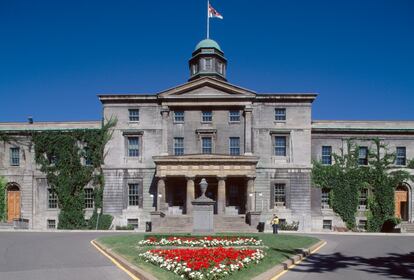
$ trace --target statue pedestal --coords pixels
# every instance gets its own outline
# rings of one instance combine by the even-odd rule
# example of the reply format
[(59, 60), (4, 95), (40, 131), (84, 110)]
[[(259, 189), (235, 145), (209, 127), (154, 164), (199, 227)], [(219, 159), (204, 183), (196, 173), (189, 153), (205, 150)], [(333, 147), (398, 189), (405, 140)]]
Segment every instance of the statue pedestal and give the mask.
[(215, 201), (212, 200), (206, 197), (200, 197), (192, 201), (193, 209), (193, 233), (210, 233), (214, 232), (213, 218), (214, 212), (214, 207)]

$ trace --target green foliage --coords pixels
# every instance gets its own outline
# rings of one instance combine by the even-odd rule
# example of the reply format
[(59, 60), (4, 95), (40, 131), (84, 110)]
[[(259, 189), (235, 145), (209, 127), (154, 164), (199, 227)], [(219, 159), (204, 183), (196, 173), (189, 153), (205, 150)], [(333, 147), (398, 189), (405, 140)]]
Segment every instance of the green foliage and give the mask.
[(324, 165), (316, 161), (313, 164), (312, 177), (312, 181), (315, 186), (331, 190), (330, 195), (330, 203), (332, 208), (342, 219), (346, 224), (348, 228), (353, 229), (355, 228), (355, 215), (358, 207), (359, 193), (360, 188), (364, 187), (365, 175), (365, 167), (361, 167), (358, 163), (358, 147), (351, 142), (353, 141), (348, 141), (346, 153), (341, 149), (341, 155), (333, 154), (333, 165)]
[(7, 206), (6, 202), (7, 198), (6, 195), (6, 188), (7, 182), (5, 178), (0, 176), (0, 221), (2, 221), (6, 220), (7, 214)]
[[(113, 220), (113, 216), (112, 216), (108, 214), (101, 214), (99, 218), (98, 230), (106, 230), (110, 229)], [(94, 212), (90, 219), (89, 220), (87, 227), (88, 229), (95, 230), (96, 228), (97, 216), (98, 216), (96, 211), (94, 211)]]
[[(355, 215), (357, 211), (359, 194), (362, 188), (366, 188), (370, 189), (372, 193), (368, 199), (367, 226), (368, 231), (382, 231), (385, 224), (393, 224), (397, 221), (394, 217), (395, 202), (394, 201), (394, 192), (396, 187), (400, 184), (414, 178), (406, 170), (398, 169), (394, 166), (395, 154), (389, 152), (388, 148), (377, 138), (369, 140), (374, 148), (369, 150), (368, 157), (369, 166), (358, 165), (358, 147), (354, 144), (352, 139), (347, 142), (347, 153), (341, 150), (341, 155), (333, 154), (334, 160), (332, 165), (327, 166), (315, 161), (313, 164), (312, 177), (312, 181), (315, 186), (332, 190), (330, 198), (333, 210), (341, 216), (348, 228), (355, 229)], [(406, 168), (413, 168), (409, 163)]]
[(129, 225), (125, 226), (116, 226), (116, 230), (134, 230), (134, 226), (132, 225)]
[(294, 220), (291, 224), (287, 223), (280, 223), (279, 228), (280, 230), (293, 231), (297, 231), (299, 227), (299, 221), (295, 222)]
[[(84, 187), (90, 183), (94, 184), (95, 190), (95, 207), (102, 207), (102, 195), (104, 182), (101, 167), (104, 161), (104, 146), (111, 137), (110, 128), (115, 125), (115, 121), (111, 120), (100, 129), (84, 129), (64, 131), (42, 131), (33, 133), (33, 141), (35, 145), (35, 157), (36, 161), (40, 166), (40, 170), (46, 174), (49, 185), (57, 195), (60, 210), (58, 228), (61, 229), (83, 229), (86, 225), (84, 219)], [(91, 163), (88, 165), (84, 164), (87, 159)]]
[(373, 191), (372, 199), (369, 200), (370, 215), (368, 217), (367, 230), (373, 232), (385, 230), (384, 225), (395, 224), (396, 220), (394, 216), (395, 206), (394, 193), (397, 186), (413, 178), (407, 170), (396, 169), (394, 165), (395, 159), (395, 154), (389, 152), (387, 146), (382, 143), (379, 139), (374, 139), (372, 140), (374, 148), (369, 154), (369, 171), (367, 174), (367, 182), (371, 187)]

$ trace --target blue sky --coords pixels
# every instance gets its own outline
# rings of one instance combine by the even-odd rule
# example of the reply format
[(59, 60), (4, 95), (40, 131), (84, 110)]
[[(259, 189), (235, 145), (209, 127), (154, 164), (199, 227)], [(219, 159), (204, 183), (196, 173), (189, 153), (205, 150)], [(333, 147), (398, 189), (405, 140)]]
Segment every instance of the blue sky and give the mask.
[[(24, 0), (14, 1), (0, 0), (0, 121), (25, 121), (28, 115), (33, 115), (35, 121), (92, 120), (101, 118), (101, 104), (95, 95), (103, 93), (154, 93), (185, 82), (189, 77), (187, 62), (196, 43), (205, 37), (206, 0), (148, 1), (131, 0), (93, 1), (60, 1)], [(305, 92), (320, 93), (313, 107), (313, 119), (384, 119), (405, 120), (414, 119), (414, 0), (349, 0), (345, 1), (243, 0), (212, 0), (212, 5), (224, 16), (224, 20), (211, 20), (211, 37), (219, 42), (229, 62), (228, 71), (229, 82), (263, 93), (278, 92), (286, 93)]]

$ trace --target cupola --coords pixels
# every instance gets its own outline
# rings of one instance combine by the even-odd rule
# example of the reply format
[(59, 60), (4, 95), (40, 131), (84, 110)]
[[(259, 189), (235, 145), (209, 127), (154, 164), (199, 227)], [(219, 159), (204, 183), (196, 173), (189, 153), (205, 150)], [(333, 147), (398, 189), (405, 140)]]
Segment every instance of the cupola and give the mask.
[(198, 43), (195, 49), (189, 62), (190, 72), (190, 77), (189, 81), (208, 76), (224, 80), (226, 81), (226, 73), (227, 61), (220, 47), (216, 41), (209, 39), (204, 39)]

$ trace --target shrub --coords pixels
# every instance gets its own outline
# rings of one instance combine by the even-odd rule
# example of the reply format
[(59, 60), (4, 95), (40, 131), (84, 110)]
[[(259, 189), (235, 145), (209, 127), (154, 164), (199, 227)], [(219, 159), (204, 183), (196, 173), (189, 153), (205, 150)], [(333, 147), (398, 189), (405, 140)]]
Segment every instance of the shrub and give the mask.
[(116, 230), (134, 230), (134, 226), (132, 225), (129, 225), (125, 226), (116, 226)]
[[(112, 224), (113, 218), (114, 217), (108, 214), (101, 214), (99, 218), (98, 230), (109, 230)], [(88, 229), (94, 230), (95, 228), (96, 230), (97, 215), (96, 211), (95, 211), (89, 220), (88, 225)]]
[(291, 224), (287, 223), (280, 223), (279, 228), (280, 230), (291, 231), (297, 231), (299, 227), (299, 221), (297, 222), (293, 221)]

